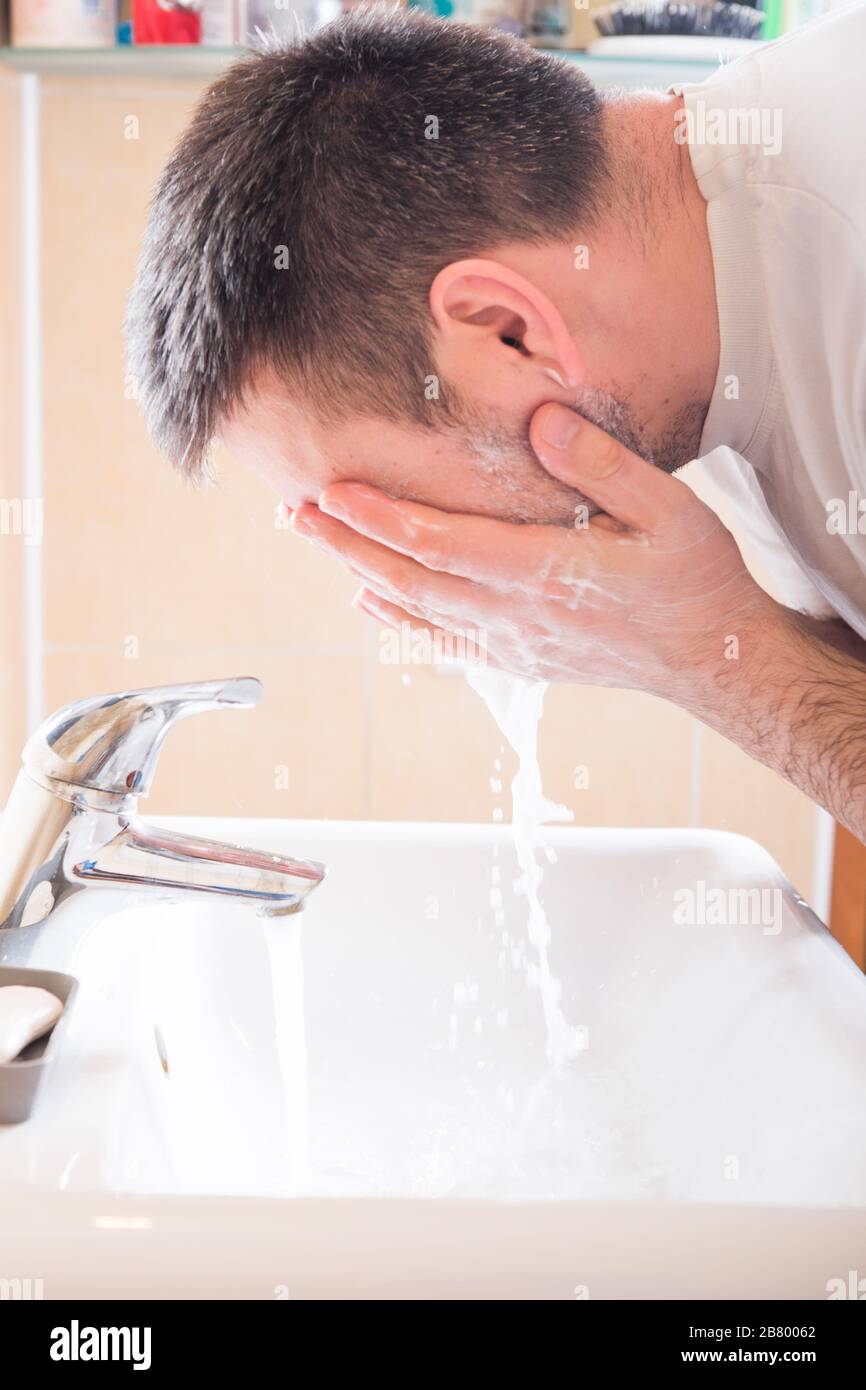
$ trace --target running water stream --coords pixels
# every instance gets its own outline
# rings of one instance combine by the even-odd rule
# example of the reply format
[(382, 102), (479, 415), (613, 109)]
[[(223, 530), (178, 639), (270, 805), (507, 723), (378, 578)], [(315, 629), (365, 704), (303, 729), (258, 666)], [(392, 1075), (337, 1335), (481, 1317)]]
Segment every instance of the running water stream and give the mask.
[(302, 926), (297, 916), (264, 919), (264, 938), (269, 958), (273, 1008), (275, 1049), (285, 1105), (286, 1136), (286, 1172), (287, 1194), (297, 1196), (306, 1191), (310, 1183), (310, 1148), (307, 1057), (304, 1012), (304, 968), (302, 948)]
[(551, 971), (549, 957), (551, 929), (539, 894), (544, 873), (539, 830), (544, 823), (573, 820), (572, 811), (545, 798), (538, 759), (538, 735), (547, 683), (511, 675), (479, 663), (466, 665), (467, 682), (481, 698), (517, 756), (519, 768), (512, 782), (512, 834), (520, 872), (514, 888), (527, 902), (527, 936), (536, 956), (527, 969), (528, 983), (538, 986), (545, 1024), (547, 1056), (555, 1069), (560, 1069), (586, 1046), (584, 1031), (568, 1023), (561, 1006), (561, 983)]

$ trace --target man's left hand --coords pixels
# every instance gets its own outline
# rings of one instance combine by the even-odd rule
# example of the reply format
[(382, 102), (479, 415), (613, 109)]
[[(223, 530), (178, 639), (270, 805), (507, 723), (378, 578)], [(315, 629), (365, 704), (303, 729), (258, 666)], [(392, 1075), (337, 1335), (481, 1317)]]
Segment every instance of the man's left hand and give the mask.
[(493, 665), (534, 678), (645, 689), (687, 705), (692, 687), (704, 690), (730, 657), (730, 638), (757, 650), (757, 628), (779, 609), (749, 575), (734, 539), (718, 518), (684, 483), (640, 458), (578, 414), (558, 404), (543, 404), (532, 418), (529, 440), (546, 471), (595, 503), (601, 513), (578, 527), (518, 524), (447, 512), (390, 497), (366, 485), (344, 482), (330, 486), (315, 505), (305, 504), (293, 516), (296, 531), (339, 555), (364, 582), (355, 602), (385, 624), (477, 635)]

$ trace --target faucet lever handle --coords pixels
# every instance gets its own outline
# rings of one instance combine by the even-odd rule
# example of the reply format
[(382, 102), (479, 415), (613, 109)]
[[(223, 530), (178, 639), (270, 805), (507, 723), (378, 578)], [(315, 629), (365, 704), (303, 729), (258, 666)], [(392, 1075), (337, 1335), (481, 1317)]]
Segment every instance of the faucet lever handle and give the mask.
[(86, 698), (55, 711), (29, 738), (22, 753), (23, 764), (37, 779), (124, 797), (148, 795), (164, 739), (177, 720), (195, 713), (226, 708), (247, 708), (257, 705), (262, 696), (262, 683), (253, 676), (146, 688)]

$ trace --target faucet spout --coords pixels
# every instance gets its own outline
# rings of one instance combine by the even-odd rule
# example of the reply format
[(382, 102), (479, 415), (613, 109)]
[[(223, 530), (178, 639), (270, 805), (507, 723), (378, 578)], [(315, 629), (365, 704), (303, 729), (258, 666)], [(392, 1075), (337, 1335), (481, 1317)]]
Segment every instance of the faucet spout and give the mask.
[(252, 905), (271, 917), (297, 912), (325, 874), (318, 863), (247, 849), (152, 826), (137, 817), (138, 799), (148, 793), (165, 736), (179, 719), (202, 710), (254, 706), (261, 697), (261, 683), (251, 677), (136, 690), (85, 699), (57, 711), (29, 738), (0, 829), (0, 930), (40, 923), (66, 895), (92, 885), (138, 888), (173, 893), (190, 892), (221, 895)]
[(273, 917), (299, 912), (306, 897), (324, 877), (324, 866), (311, 861), (300, 860), (155, 827), (133, 817), (102, 848), (70, 863), (68, 876), (82, 885), (141, 887), (173, 893), (188, 892), (226, 896), (257, 907), (262, 914)]

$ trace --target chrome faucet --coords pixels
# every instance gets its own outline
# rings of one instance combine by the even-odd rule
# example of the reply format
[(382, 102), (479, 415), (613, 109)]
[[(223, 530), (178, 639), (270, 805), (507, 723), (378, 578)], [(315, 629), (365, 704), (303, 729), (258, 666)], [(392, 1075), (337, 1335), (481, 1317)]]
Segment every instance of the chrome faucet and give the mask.
[(165, 737), (177, 720), (199, 711), (256, 706), (261, 697), (262, 684), (252, 677), (135, 690), (83, 699), (59, 710), (43, 723), (23, 747), (22, 763), (0, 826), (0, 930), (41, 923), (68, 894), (92, 885), (220, 895), (255, 906), (263, 915), (278, 916), (296, 912), (324, 876), (324, 866), (156, 828), (137, 818), (138, 798), (148, 794)]

